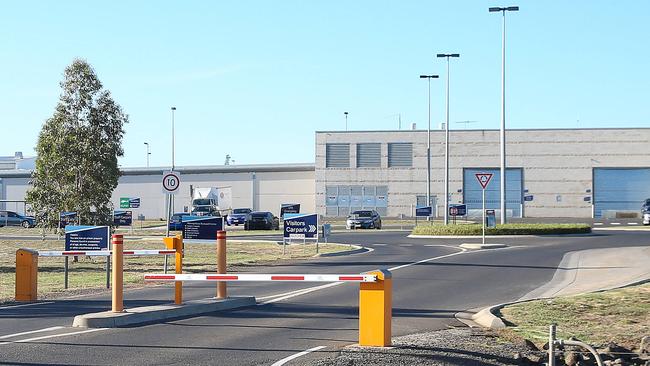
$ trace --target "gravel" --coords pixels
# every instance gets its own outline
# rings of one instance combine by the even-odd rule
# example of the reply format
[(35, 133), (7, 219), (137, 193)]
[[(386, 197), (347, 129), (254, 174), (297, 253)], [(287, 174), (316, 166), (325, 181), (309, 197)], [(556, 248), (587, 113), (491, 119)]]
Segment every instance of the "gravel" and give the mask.
[(393, 347), (387, 348), (363, 348), (356, 346), (349, 346), (342, 349), (339, 355), (335, 358), (308, 363), (309, 365), (326, 366), (345, 366), (368, 365), (376, 366), (389, 365), (406, 365), (410, 366), (423, 365), (517, 365), (521, 363), (513, 358), (516, 352), (526, 356), (530, 351), (523, 345), (504, 343), (487, 330), (468, 328), (455, 328), (444, 330), (393, 338)]

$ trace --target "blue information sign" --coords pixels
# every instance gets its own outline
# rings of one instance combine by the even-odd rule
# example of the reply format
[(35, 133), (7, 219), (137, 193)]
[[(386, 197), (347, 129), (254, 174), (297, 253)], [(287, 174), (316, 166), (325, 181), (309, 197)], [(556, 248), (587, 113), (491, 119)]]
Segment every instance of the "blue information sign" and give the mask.
[(182, 230), (183, 238), (189, 240), (216, 240), (217, 236), (217, 231), (223, 230), (223, 217), (217, 216), (183, 216), (182, 221)]
[(132, 211), (114, 211), (113, 219), (114, 225), (119, 226), (131, 226), (133, 217), (132, 216)]
[(534, 196), (532, 195), (527, 195), (525, 196), (524, 197), (524, 201), (530, 202), (528, 201), (533, 201)]
[(416, 207), (416, 217), (427, 217), (432, 215), (432, 207), (430, 206), (424, 206), (422, 207)]
[(283, 218), (285, 214), (296, 214), (300, 212), (300, 204), (282, 204), (281, 207), (280, 213), (280, 217)]
[(107, 250), (109, 246), (109, 236), (110, 230), (108, 226), (79, 226), (69, 225), (65, 227), (65, 251), (82, 251), (103, 250)]
[(316, 239), (318, 239), (318, 214), (285, 214), (284, 219), (284, 238)]
[(130, 208), (139, 208), (140, 206), (140, 198), (129, 198), (129, 202)]
[(59, 228), (64, 228), (69, 225), (73, 225), (75, 222), (77, 218), (77, 213), (75, 212), (60, 212)]
[(456, 205), (451, 205), (449, 208), (449, 216), (466, 216), (467, 212), (467, 210), (466, 205), (462, 204), (458, 204)]

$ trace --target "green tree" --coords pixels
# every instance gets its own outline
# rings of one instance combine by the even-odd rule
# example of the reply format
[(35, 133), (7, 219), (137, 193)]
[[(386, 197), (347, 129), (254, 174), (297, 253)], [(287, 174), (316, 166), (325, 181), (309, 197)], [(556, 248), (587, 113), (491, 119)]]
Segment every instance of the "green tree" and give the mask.
[(124, 124), (128, 122), (128, 117), (112, 98), (110, 92), (104, 89), (95, 72), (86, 61), (77, 59), (65, 69), (64, 79), (60, 84), (62, 92), (52, 117), (46, 120), (40, 133), (36, 149), (37, 155), (35, 170), (32, 175), (32, 188), (28, 191), (26, 199), (35, 212), (40, 226), (50, 228), (58, 226), (59, 212), (66, 211), (77, 211), (80, 224), (111, 224), (111, 213), (110, 199), (113, 191), (117, 185), (120, 173), (117, 163), (118, 157), (123, 155), (122, 140), (124, 133)]

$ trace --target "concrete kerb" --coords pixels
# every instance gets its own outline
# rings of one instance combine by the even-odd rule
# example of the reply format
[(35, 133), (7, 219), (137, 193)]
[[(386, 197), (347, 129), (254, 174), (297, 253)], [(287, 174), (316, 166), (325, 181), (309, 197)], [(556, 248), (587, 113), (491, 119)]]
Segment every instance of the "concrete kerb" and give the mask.
[(76, 327), (99, 328), (110, 328), (125, 327), (167, 321), (173, 319), (196, 316), (217, 311), (231, 310), (255, 305), (256, 301), (255, 297), (234, 297), (225, 299), (218, 299), (214, 298), (189, 301), (181, 305), (172, 304), (140, 307), (128, 309), (120, 313), (114, 313), (111, 311), (106, 311), (75, 316), (72, 326)]
[[(361, 246), (357, 245), (352, 245), (353, 249), (345, 251), (336, 252), (330, 253), (320, 253), (315, 255), (314, 257), (332, 257), (350, 255), (358, 254), (363, 253), (372, 252), (374, 249)], [(333, 243), (327, 243), (330, 244), (343, 245), (347, 245), (349, 244)]]
[(494, 249), (505, 248), (509, 246), (505, 244), (498, 244), (494, 243), (490, 244), (472, 243), (464, 243), (460, 245), (459, 246), (459, 247), (470, 250)]
[[(510, 239), (515, 238), (529, 238), (546, 237), (550, 237), (563, 236), (561, 237), (574, 236), (578, 237), (587, 236), (595, 236), (598, 234), (588, 233), (583, 234), (555, 234), (533, 235), (486, 235), (486, 238), (491, 238), (495, 239), (502, 238), (506, 238)], [(411, 234), (406, 237), (416, 239), (480, 239), (482, 235), (438, 235), (417, 235)]]

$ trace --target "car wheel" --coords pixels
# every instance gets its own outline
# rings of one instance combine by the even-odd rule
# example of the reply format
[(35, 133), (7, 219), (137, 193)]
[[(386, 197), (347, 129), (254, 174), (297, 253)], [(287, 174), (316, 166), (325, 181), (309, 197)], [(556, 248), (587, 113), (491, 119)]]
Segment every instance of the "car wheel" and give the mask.
[(30, 226), (29, 222), (25, 220), (25, 222), (24, 220), (21, 224), (21, 226), (24, 228), (29, 228)]
[(382, 226), (381, 222), (381, 220), (376, 227), (377, 230), (380, 230), (381, 228), (381, 224)]

